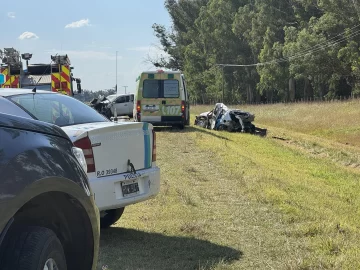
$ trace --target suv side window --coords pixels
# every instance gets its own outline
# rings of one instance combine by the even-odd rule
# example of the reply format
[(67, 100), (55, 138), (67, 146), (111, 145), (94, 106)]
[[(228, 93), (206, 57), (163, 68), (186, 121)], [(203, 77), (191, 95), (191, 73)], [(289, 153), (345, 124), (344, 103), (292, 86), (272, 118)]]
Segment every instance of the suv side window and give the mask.
[(121, 97), (119, 97), (116, 101), (116, 103), (125, 103), (125, 97), (123, 96)]

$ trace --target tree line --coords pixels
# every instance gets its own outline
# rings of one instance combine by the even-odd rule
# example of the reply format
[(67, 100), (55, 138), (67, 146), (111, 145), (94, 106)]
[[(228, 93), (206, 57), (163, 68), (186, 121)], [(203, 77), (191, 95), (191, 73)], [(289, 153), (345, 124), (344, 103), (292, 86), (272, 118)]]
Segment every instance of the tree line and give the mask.
[[(165, 0), (165, 6), (172, 20), (171, 28), (155, 23), (153, 27), (154, 33), (159, 40), (163, 49), (169, 57), (161, 57), (150, 60), (155, 66), (184, 71), (192, 99), (198, 103), (207, 103), (211, 100), (231, 103), (246, 102), (277, 102), (313, 99), (327, 100), (342, 97), (356, 96), (360, 94), (360, 54), (359, 50), (360, 34), (359, 7), (356, 0), (182, 0)], [(220, 64), (229, 64), (238, 66), (225, 66)]]

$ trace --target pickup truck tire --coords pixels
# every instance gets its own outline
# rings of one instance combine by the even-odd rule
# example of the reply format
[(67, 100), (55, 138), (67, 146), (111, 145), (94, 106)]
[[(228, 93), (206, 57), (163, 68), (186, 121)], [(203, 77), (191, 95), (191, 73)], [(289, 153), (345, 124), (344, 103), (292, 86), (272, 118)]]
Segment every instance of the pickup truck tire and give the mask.
[(0, 268), (5, 270), (25, 270), (52, 269), (67, 270), (67, 264), (63, 248), (60, 241), (52, 230), (42, 227), (31, 226), (27, 227), (22, 227), (13, 232), (8, 238), (6, 245), (6, 249), (4, 250), (3, 263)]
[(123, 207), (123, 208), (107, 210), (103, 211), (105, 212), (105, 215), (104, 216), (100, 218), (100, 227), (103, 229), (108, 228), (119, 220), (122, 215), (124, 211), (125, 207)]

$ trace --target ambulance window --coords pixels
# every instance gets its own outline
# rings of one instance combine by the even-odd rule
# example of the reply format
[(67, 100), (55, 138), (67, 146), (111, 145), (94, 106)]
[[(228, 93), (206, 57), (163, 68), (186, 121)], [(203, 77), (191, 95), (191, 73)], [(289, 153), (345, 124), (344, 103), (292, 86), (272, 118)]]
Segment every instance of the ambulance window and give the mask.
[(178, 98), (179, 96), (179, 82), (176, 80), (165, 80), (164, 83), (164, 98)]
[(158, 80), (144, 80), (143, 87), (143, 91), (142, 96), (145, 98), (157, 98), (161, 97), (160, 94), (160, 81)]

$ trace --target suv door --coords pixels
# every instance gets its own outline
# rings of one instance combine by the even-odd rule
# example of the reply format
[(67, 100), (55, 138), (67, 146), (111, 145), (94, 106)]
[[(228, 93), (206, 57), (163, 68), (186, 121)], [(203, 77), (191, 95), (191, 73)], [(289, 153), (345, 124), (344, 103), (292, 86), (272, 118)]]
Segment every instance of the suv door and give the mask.
[(134, 94), (130, 94), (129, 96), (130, 100), (129, 101), (129, 106), (128, 104), (129, 108), (129, 115), (132, 115), (133, 114), (134, 104)]
[[(122, 115), (127, 114), (127, 107), (126, 100), (125, 96), (121, 96), (117, 98), (114, 103), (114, 108), (116, 108), (117, 114), (118, 115)], [(112, 110), (112, 114), (114, 115), (114, 110)]]
[(129, 115), (132, 113), (132, 109), (130, 99), (130, 95), (126, 95), (125, 98), (125, 102), (124, 106), (126, 111), (126, 113), (124, 114)]

